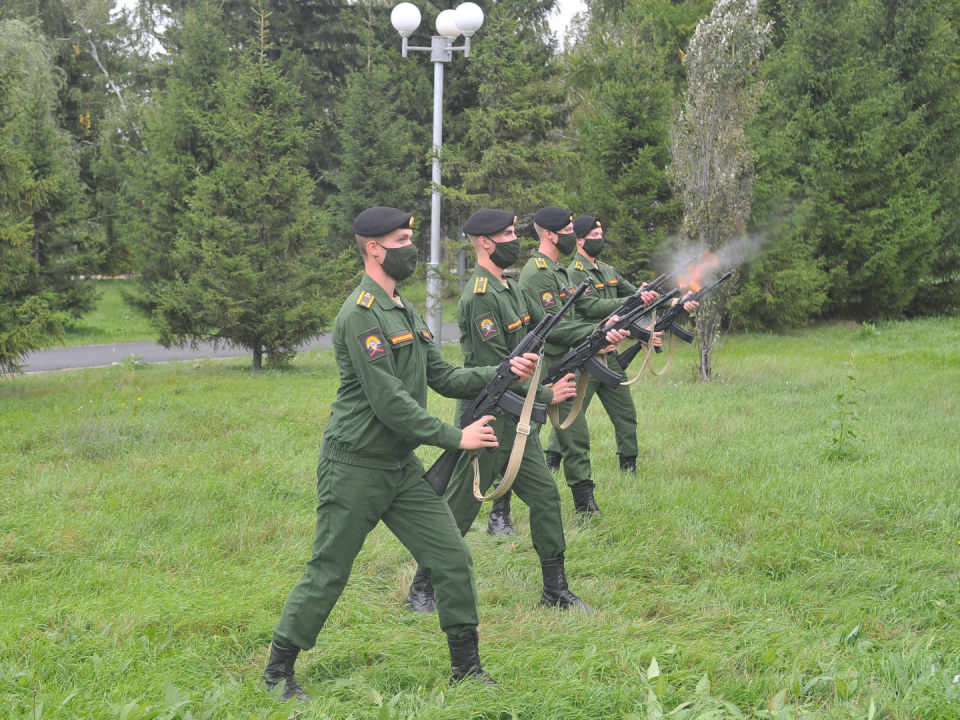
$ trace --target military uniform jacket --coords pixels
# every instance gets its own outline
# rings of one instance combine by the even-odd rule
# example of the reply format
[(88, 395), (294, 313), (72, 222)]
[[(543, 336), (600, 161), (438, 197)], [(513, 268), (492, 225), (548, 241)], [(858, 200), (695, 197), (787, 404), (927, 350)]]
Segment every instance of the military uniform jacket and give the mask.
[[(521, 290), (526, 294), (533, 305), (537, 305), (544, 311), (554, 315), (561, 308), (566, 300), (571, 283), (566, 269), (535, 249), (521, 272), (519, 283)], [(545, 355), (552, 358), (561, 357), (570, 347), (550, 341), (545, 344)]]
[(340, 385), (321, 447), (321, 455), (336, 461), (379, 469), (396, 469), (416, 459), (412, 451), (422, 443), (455, 450), (461, 441), (461, 430), (446, 424), (426, 411), (427, 386), (445, 397), (472, 399), (494, 375), (495, 367), (467, 369), (455, 367), (444, 359), (420, 314), (405, 299), (403, 308), (399, 307), (383, 288), (365, 274), (361, 284), (348, 296), (334, 322), (333, 345), (340, 376)]
[(611, 266), (604, 263), (593, 263), (578, 252), (567, 270), (570, 284), (576, 287), (585, 277), (590, 276), (594, 281), (593, 286), (588, 288), (578, 301), (575, 307), (577, 317), (595, 321), (600, 321), (611, 315), (622, 303), (623, 299), (636, 293), (637, 288), (624, 278)]
[[(507, 279), (507, 287), (486, 269), (478, 265), (466, 285), (458, 304), (457, 315), (460, 332), (460, 343), (467, 367), (498, 365), (547, 313), (541, 303), (532, 301), (512, 279)], [(578, 343), (595, 328), (595, 324), (569, 320), (566, 315), (551, 333), (550, 338), (565, 349)], [(536, 398), (537, 402), (551, 403), (553, 395), (549, 388), (540, 387)], [(523, 392), (528, 390), (524, 383)]]

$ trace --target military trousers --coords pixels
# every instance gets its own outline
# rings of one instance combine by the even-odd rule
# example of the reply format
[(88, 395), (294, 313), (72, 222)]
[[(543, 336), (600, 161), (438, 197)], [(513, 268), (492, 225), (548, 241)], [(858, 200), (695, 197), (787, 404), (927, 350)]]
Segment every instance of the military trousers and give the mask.
[[(534, 424), (525, 446), (522, 462), (512, 488), (515, 495), (529, 507), (532, 542), (539, 556), (545, 560), (560, 556), (566, 549), (562, 519), (562, 505), (556, 483), (545, 463), (539, 436), (540, 425)], [(466, 534), (479, 513), (482, 503), (475, 498), (473, 490), (474, 472), (469, 456), (465, 453), (458, 462), (445, 497), (462, 535)], [(516, 435), (516, 419), (511, 415), (505, 415), (491, 423), (500, 445), (493, 454), (484, 449), (477, 450), (480, 468), (481, 490), (486, 495), (496, 479), (502, 478), (511, 453)]]
[(423, 479), (424, 470), (420, 461), (412, 461), (399, 468), (387, 470), (356, 466), (321, 457), (318, 467), (318, 503), (312, 554), (304, 572), (286, 600), (275, 636), (305, 650), (314, 647), (318, 635), (347, 583), (353, 563), (367, 536), (381, 520), (409, 551), (420, 565), (431, 573), (436, 594), (440, 627), (452, 639), (465, 637), (478, 627), (477, 597), (472, 558), (448, 506)]
[[(559, 431), (552, 427), (547, 450), (560, 453), (563, 457), (564, 474), (567, 484), (572, 487), (593, 479), (590, 458), (590, 440), (589, 429), (586, 419), (586, 413), (595, 395), (599, 397), (614, 426), (618, 455), (636, 457), (639, 453), (637, 438), (637, 416), (635, 404), (629, 387), (623, 385), (613, 388), (600, 382), (596, 377), (590, 376), (580, 413), (568, 429)], [(560, 415), (561, 421), (568, 415), (572, 406), (572, 401), (567, 401), (560, 405)]]

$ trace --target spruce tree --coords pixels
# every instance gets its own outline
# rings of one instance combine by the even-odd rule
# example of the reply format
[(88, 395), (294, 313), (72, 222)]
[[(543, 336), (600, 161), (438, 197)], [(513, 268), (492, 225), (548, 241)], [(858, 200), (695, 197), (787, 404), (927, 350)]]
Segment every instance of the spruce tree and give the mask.
[(302, 126), (299, 92), (270, 64), (261, 33), (261, 45), (252, 58), (247, 54), (220, 87), (216, 111), (200, 126), (204, 142), (215, 149), (213, 168), (196, 177), (176, 240), (175, 262), (189, 271), (187, 276), (163, 285), (157, 293), (156, 319), (163, 344), (182, 344), (203, 339), (248, 349), (252, 354), (254, 371), (260, 370), (264, 352), (276, 364), (290, 359), (299, 345), (316, 336), (326, 327), (337, 293), (330, 290), (330, 277), (339, 277), (336, 267), (323, 255), (324, 221), (312, 204), (315, 185), (299, 162), (309, 134)]

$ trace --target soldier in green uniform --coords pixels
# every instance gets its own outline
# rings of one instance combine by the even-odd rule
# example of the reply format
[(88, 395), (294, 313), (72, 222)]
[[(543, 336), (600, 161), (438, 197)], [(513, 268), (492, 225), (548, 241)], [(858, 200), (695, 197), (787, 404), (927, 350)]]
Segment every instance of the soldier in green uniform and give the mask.
[[(576, 305), (577, 316), (598, 322), (612, 314), (626, 298), (636, 293), (638, 289), (611, 266), (597, 261), (604, 247), (603, 231), (599, 218), (584, 215), (576, 218), (573, 224), (578, 250), (567, 270), (569, 281), (575, 285), (589, 275), (594, 281), (594, 286), (588, 289)], [(628, 386), (613, 388), (600, 382), (591, 375), (581, 410), (586, 427), (586, 412), (594, 395), (598, 395), (614, 426), (620, 470), (635, 473), (638, 450), (636, 408)], [(546, 454), (548, 468), (554, 470), (559, 469), (562, 454), (556, 430), (552, 430)], [(588, 431), (574, 438), (581, 452), (589, 453), (590, 441)], [(655, 292), (641, 295), (647, 304), (657, 297)], [(608, 362), (612, 361), (616, 355), (609, 355)], [(660, 341), (659, 337), (653, 341), (657, 346)]]
[[(520, 245), (514, 226), (517, 217), (511, 212), (486, 208), (473, 214), (463, 227), (477, 253), (477, 263), (459, 302), (457, 315), (466, 368), (500, 363), (545, 315), (542, 303), (531, 301), (519, 288), (516, 282), (503, 277), (503, 272), (518, 260)], [(534, 423), (527, 437), (513, 490), (529, 506), (532, 541), (541, 561), (543, 584), (540, 606), (589, 609), (568, 587), (564, 567), (565, 544), (560, 499), (555, 481), (545, 465), (539, 437), (539, 426)], [(461, 533), (466, 534), (478, 514), (481, 504), (474, 495), (472, 461), (464, 456), (459, 461), (445, 496)], [(519, 432), (517, 418), (504, 413), (492, 425), (500, 443), (495, 453), (479, 451), (480, 488), (485, 493), (504, 472)], [(421, 566), (416, 574), (407, 599), (407, 606), (419, 612), (430, 612), (436, 608), (429, 570)], [(578, 322), (564, 318), (551, 333), (549, 341), (564, 349), (579, 342), (594, 329), (596, 323)], [(536, 401), (548, 404), (570, 399), (575, 393), (574, 375), (570, 374), (550, 388), (542, 386), (536, 389)], [(621, 342), (627, 334), (612, 330), (607, 339), (613, 344)], [(469, 402), (461, 402), (457, 410), (459, 418)]]
[[(445, 397), (473, 398), (493, 376), (496, 368), (456, 368), (444, 360), (421, 316), (395, 290), (396, 283), (408, 277), (416, 267), (417, 250), (411, 243), (413, 219), (410, 214), (394, 208), (377, 207), (360, 213), (353, 228), (365, 266), (365, 277), (343, 305), (334, 323), (333, 343), (340, 376), (340, 386), (322, 442), (318, 467), (318, 501), (312, 558), (287, 599), (270, 648), (270, 659), (263, 676), (268, 690), (283, 683), (283, 699), (310, 699), (294, 678), (294, 664), (299, 652), (314, 647), (319, 633), (346, 585), (354, 559), (368, 534), (381, 520), (435, 578), (440, 624), (448, 638), (453, 672), (451, 682), (470, 678), (494, 684), (481, 667), (478, 650), (476, 593), (472, 560), (448, 506), (423, 479), (424, 468), (412, 451), (423, 443), (450, 449), (484, 450), (498, 445), (488, 416), (462, 430), (441, 422), (426, 411), (427, 386)], [(513, 360), (512, 368), (520, 380), (530, 380), (537, 356), (530, 355)]]
[[(559, 264), (560, 256), (572, 253), (576, 248), (576, 236), (573, 230), (573, 215), (567, 210), (552, 206), (541, 209), (534, 215), (534, 226), (540, 240), (540, 245), (523, 268), (520, 277), (520, 287), (534, 303), (539, 303), (546, 312), (556, 312), (567, 295), (568, 289), (575, 286), (566, 268)], [(566, 481), (572, 492), (576, 512), (582, 516), (600, 513), (593, 495), (594, 486), (589, 457), (585, 448), (589, 447), (588, 429), (581, 412), (567, 429), (556, 432), (563, 459)], [(544, 363), (548, 365), (561, 357), (568, 349), (548, 342), (544, 349)], [(561, 418), (569, 413), (571, 403), (567, 401), (560, 412)]]

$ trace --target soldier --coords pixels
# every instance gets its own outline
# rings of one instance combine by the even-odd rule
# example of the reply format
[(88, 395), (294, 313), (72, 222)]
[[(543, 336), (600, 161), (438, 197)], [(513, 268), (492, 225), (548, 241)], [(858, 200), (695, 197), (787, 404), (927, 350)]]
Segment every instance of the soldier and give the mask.
[[(604, 236), (599, 218), (584, 215), (576, 218), (573, 225), (578, 250), (567, 270), (570, 283), (576, 285), (589, 275), (595, 282), (576, 304), (577, 316), (598, 322), (612, 314), (624, 299), (636, 293), (637, 289), (611, 266), (596, 261), (604, 247)], [(620, 471), (635, 473), (638, 451), (636, 409), (629, 387), (621, 385), (617, 389), (601, 383), (591, 375), (581, 410), (583, 430), (572, 435), (571, 440), (576, 452), (587, 455), (591, 447), (585, 416), (593, 395), (598, 395), (614, 426)], [(546, 454), (546, 464), (552, 470), (559, 469), (562, 455), (557, 432), (552, 430)], [(646, 304), (656, 298), (656, 293), (642, 294)], [(593, 513), (597, 506), (595, 500), (588, 508)], [(658, 336), (653, 343), (658, 346), (661, 340)], [(608, 363), (616, 356), (609, 355)]]
[[(473, 398), (495, 374), (495, 368), (458, 369), (444, 360), (421, 316), (395, 290), (396, 283), (410, 276), (417, 263), (417, 250), (411, 243), (413, 220), (410, 214), (394, 208), (378, 207), (363, 211), (352, 226), (366, 270), (360, 285), (345, 301), (334, 323), (333, 344), (340, 375), (340, 386), (322, 442), (318, 467), (318, 506), (312, 558), (287, 599), (270, 648), (270, 659), (262, 678), (269, 690), (283, 682), (283, 699), (310, 700), (294, 678), (294, 664), (300, 651), (310, 649), (346, 585), (354, 559), (368, 534), (381, 520), (436, 579), (440, 626), (449, 638), (453, 682), (468, 678), (495, 685), (482, 668), (478, 652), (478, 618), (472, 559), (447, 505), (423, 479), (424, 468), (412, 451), (423, 442), (447, 449), (474, 450), (498, 445), (488, 416), (460, 431), (431, 416), (425, 409), (427, 386), (446, 397)], [(514, 360), (511, 367), (521, 380), (530, 380), (537, 356), (529, 355)]]
[[(558, 262), (561, 256), (569, 254), (577, 248), (577, 240), (573, 228), (573, 215), (567, 210), (552, 206), (541, 209), (534, 215), (534, 226), (540, 240), (540, 245), (523, 268), (520, 278), (520, 287), (534, 303), (539, 303), (546, 312), (556, 312), (566, 297), (569, 288), (575, 286), (566, 269)], [(588, 443), (587, 428), (581, 412), (567, 429), (556, 431), (562, 455), (567, 484), (571, 489), (577, 514), (581, 516), (599, 514), (593, 492), (592, 472), (588, 454), (583, 451), (584, 443)], [(562, 356), (567, 349), (548, 342), (544, 349), (544, 364), (548, 365)], [(561, 416), (569, 413), (569, 401), (561, 412)]]
[[(463, 227), (476, 251), (477, 263), (459, 302), (457, 315), (466, 368), (500, 363), (546, 314), (541, 304), (533, 302), (520, 290), (516, 282), (503, 277), (503, 271), (517, 261), (520, 249), (514, 226), (517, 217), (511, 212), (488, 209), (475, 212)], [(541, 561), (543, 584), (540, 606), (590, 610), (568, 587), (564, 567), (565, 544), (560, 499), (555, 480), (545, 465), (539, 438), (539, 426), (533, 424), (523, 449), (522, 459), (513, 486), (518, 497), (529, 506), (532, 541)], [(472, 461), (465, 456), (460, 458), (445, 496), (461, 533), (466, 534), (478, 514), (481, 504), (474, 496)], [(492, 424), (499, 441), (496, 453), (479, 451), (481, 489), (485, 492), (504, 471), (517, 437), (517, 418), (505, 413)], [(421, 567), (417, 571), (407, 599), (407, 607), (419, 612), (432, 612), (436, 607), (429, 569)], [(596, 324), (568, 321), (565, 317), (550, 334), (550, 341), (564, 347), (577, 343), (593, 330)], [(575, 394), (574, 375), (570, 374), (552, 387), (536, 388), (538, 402), (555, 403), (570, 398)], [(606, 338), (613, 344), (621, 342), (626, 334), (614, 331)], [(467, 403), (461, 403), (457, 410), (457, 418), (461, 415)]]

